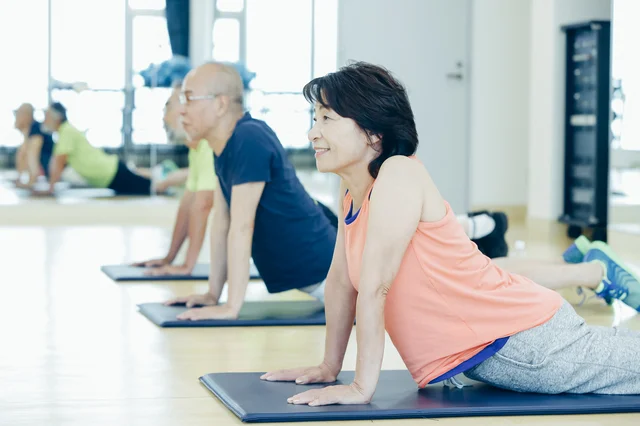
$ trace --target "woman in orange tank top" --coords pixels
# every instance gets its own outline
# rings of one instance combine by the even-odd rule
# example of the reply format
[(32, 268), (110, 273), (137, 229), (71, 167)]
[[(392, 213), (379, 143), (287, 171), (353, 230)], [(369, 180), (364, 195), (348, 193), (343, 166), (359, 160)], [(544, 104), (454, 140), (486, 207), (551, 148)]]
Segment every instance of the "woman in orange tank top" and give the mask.
[(366, 63), (357, 63), (305, 85), (305, 97), (315, 105), (315, 126), (309, 131), (319, 171), (337, 173), (342, 179), (340, 196), (344, 198), (332, 264), (326, 282), (325, 298), (327, 325), (325, 356), (319, 366), (266, 373), (261, 379), (273, 381), (294, 380), (300, 384), (334, 382), (340, 370), (355, 318), (358, 350), (355, 379), (350, 385), (330, 386), (291, 396), (289, 403), (311, 405), (368, 403), (375, 393), (382, 361), (386, 331), (419, 387), (440, 382), (461, 386), (457, 374), (510, 390), (547, 393), (640, 393), (640, 333), (615, 329), (591, 327), (553, 290), (570, 284), (589, 287), (606, 300), (617, 298), (637, 309), (640, 304), (640, 282), (604, 243), (579, 240), (564, 255), (568, 265), (545, 265), (505, 259), (488, 259), (464, 232), (453, 211), (438, 190), (423, 164), (415, 157), (418, 141), (413, 115), (405, 89), (386, 69)]

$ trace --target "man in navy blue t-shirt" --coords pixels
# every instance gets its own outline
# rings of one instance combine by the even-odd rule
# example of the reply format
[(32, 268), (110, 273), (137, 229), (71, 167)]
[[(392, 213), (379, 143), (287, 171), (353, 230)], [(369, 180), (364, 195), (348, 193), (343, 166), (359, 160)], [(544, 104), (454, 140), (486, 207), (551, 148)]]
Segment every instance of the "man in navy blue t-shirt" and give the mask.
[(214, 152), (215, 166), (221, 191), (215, 191), (214, 210), (211, 234), (211, 268), (209, 281), (210, 289), (206, 294), (173, 299), (166, 304), (185, 303), (191, 308), (195, 305), (216, 305), (225, 282), (229, 283), (228, 302), (223, 305), (191, 309), (180, 315), (178, 319), (207, 319), (236, 318), (243, 303), (249, 279), (249, 267), (251, 256), (269, 292), (274, 293), (298, 288), (324, 301), (324, 282), (332, 260), (337, 231), (324, 207), (314, 201), (303, 188), (277, 136), (267, 124), (253, 118), (243, 110), (243, 88), (241, 79), (235, 69), (226, 65), (209, 63), (196, 68), (185, 79), (181, 96), (183, 128), (192, 140), (207, 139)]
[(27, 173), (29, 176), (28, 182), (21, 182), (19, 177), (18, 185), (24, 187), (29, 187), (33, 185), (39, 176), (43, 175), (48, 177), (48, 166), (52, 155), (54, 144), (51, 134), (41, 131), (41, 124), (34, 119), (34, 109), (31, 104), (25, 103), (20, 106), (15, 112), (15, 128), (21, 132), (24, 136), (24, 143), (21, 145), (16, 154), (16, 168), (19, 174)]

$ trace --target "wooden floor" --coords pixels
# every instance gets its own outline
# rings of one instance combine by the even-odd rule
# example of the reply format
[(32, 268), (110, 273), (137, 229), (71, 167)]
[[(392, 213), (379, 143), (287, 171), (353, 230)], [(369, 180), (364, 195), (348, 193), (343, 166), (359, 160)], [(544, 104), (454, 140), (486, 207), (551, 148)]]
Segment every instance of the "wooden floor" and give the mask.
[[(47, 209), (62, 208), (50, 200), (31, 207), (30, 223), (40, 218), (40, 225), (14, 225), (4, 214), (0, 231), (0, 405), (0, 425), (239, 425), (240, 421), (200, 385), (198, 377), (206, 373), (231, 371), (240, 372), (261, 371), (312, 364), (321, 360), (324, 348), (324, 327), (300, 327), (160, 329), (136, 312), (136, 303), (160, 301), (172, 296), (205, 291), (205, 282), (115, 284), (99, 271), (102, 264), (127, 262), (161, 254), (168, 241), (170, 221), (175, 205), (170, 202), (153, 205), (153, 200), (139, 201), (160, 216), (152, 226), (109, 218), (108, 208), (96, 209), (88, 203), (66, 205), (68, 223), (62, 225), (48, 222)], [(440, 425), (491, 425), (638, 425), (639, 414), (614, 415), (514, 417), (437, 419)], [(522, 239), (527, 243), (527, 256), (556, 258), (568, 243), (562, 235), (541, 233), (513, 223), (509, 240)], [(633, 311), (617, 304), (610, 308), (595, 299), (577, 309), (591, 323), (640, 329), (640, 320)], [(271, 297), (259, 283), (250, 290), (249, 299), (309, 297), (295, 291)], [(383, 369), (403, 368), (402, 362), (391, 343), (387, 342)], [(345, 369), (354, 369), (356, 352), (354, 332), (346, 356)], [(402, 425), (432, 422), (426, 420), (380, 421), (375, 424)], [(96, 225), (88, 225), (88, 218), (72, 226), (74, 215), (81, 217), (95, 215)], [(580, 300), (572, 291), (565, 295), (573, 302)], [(109, 207), (117, 210), (119, 201), (109, 201)], [(16, 223), (24, 223), (16, 215)], [(203, 259), (209, 254), (205, 247)]]

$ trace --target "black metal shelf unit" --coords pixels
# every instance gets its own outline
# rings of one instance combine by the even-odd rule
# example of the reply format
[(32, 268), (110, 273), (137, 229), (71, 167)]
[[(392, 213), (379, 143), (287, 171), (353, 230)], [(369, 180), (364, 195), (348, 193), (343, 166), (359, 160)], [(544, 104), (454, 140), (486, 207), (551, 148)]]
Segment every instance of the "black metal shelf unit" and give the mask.
[(610, 21), (590, 21), (583, 23), (562, 27), (566, 35), (565, 147), (564, 178), (564, 208), (559, 220), (569, 225), (568, 234), (572, 239), (582, 234), (584, 228), (593, 229), (593, 239), (607, 240), (610, 133), (611, 53)]

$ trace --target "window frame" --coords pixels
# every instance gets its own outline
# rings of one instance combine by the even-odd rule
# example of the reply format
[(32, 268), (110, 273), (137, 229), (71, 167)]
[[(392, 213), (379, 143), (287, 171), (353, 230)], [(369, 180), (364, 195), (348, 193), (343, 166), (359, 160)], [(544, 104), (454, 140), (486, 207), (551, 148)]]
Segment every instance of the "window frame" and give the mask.
[[(133, 143), (133, 114), (136, 108), (134, 80), (135, 74), (133, 67), (133, 23), (135, 18), (141, 16), (152, 16), (165, 18), (165, 11), (152, 9), (131, 9), (128, 0), (110, 0), (114, 1), (120, 1), (125, 11), (125, 38), (124, 87), (120, 89), (124, 95), (124, 105), (122, 109), (122, 144), (116, 148), (110, 147), (103, 147), (106, 151), (119, 153), (122, 159), (128, 159), (146, 151), (155, 151), (159, 149), (165, 153), (172, 150), (182, 153), (182, 148), (162, 143)], [(240, 63), (246, 63), (246, 18), (247, 2), (244, 0), (241, 12), (220, 11), (217, 7), (217, 1), (214, 1), (213, 10), (213, 18), (211, 22), (211, 31), (217, 19), (230, 18), (238, 20), (240, 29), (239, 57)], [(48, 0), (48, 12), (47, 71), (48, 79), (47, 98), (48, 104), (53, 101), (53, 92), (62, 88), (55, 87), (52, 72), (52, 21), (54, 0)], [(316, 53), (315, 45), (316, 41), (316, 0), (311, 0), (310, 23), (309, 29), (311, 33), (310, 58), (310, 79), (314, 77)], [(262, 92), (265, 96), (283, 94), (303, 95), (301, 92), (287, 92), (267, 91)], [(305, 153), (307, 151), (314, 153), (309, 143), (308, 148), (300, 148), (284, 147), (288, 152), (292, 151)], [(0, 152), (15, 152), (15, 148), (0, 145)], [(309, 107), (309, 127), (313, 126), (313, 111)], [(89, 91), (102, 91), (104, 88), (90, 88)], [(152, 153), (152, 158), (156, 156)]]

